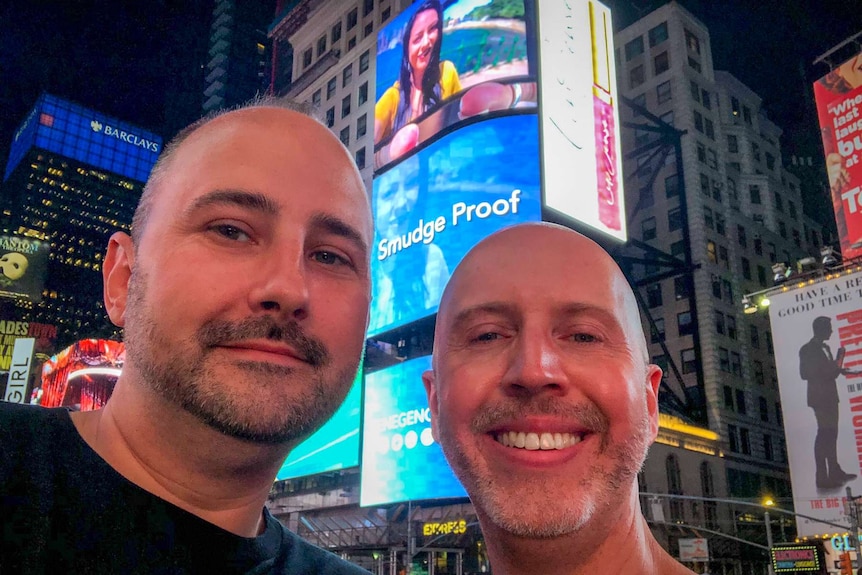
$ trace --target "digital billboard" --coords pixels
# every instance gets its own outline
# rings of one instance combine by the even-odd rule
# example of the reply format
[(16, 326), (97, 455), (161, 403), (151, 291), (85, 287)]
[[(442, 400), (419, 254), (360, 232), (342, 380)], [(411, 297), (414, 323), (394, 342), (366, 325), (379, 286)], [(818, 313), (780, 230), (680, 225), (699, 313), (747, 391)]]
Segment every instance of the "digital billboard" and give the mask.
[(431, 417), (421, 376), (431, 365), (431, 356), (423, 356), (366, 375), (363, 427), (360, 506), (370, 506), (411, 500), (466, 497), (466, 493), (450, 468), (438, 443), (434, 440), (431, 429)]
[(815, 520), (821, 520), (849, 526), (843, 504), (847, 486), (856, 494), (862, 492), (862, 403), (862, 273), (853, 273), (770, 296), (770, 318), (784, 422), (793, 422), (784, 426), (795, 511), (815, 519), (797, 516), (797, 529), (800, 537), (834, 532), (836, 528)]
[(8, 372), (11, 366), (15, 341), (19, 338), (34, 338), (34, 351), (42, 355), (53, 349), (57, 335), (57, 329), (54, 325), (20, 320), (10, 317), (0, 319), (0, 372)]
[(421, 150), (403, 159), (373, 181), (372, 198), (376, 232), (372, 261), (373, 295), (368, 335), (372, 336), (434, 313), (449, 275), (470, 248), (487, 235), (509, 225), (541, 219), (538, 154), (538, 120), (534, 114), (490, 118), (470, 124), (437, 140)]
[(9, 235), (0, 235), (0, 297), (26, 297), (35, 302), (41, 302), (49, 255), (50, 242), (28, 237)]
[(814, 92), (826, 162), (827, 173), (843, 258), (850, 259), (862, 255), (862, 163), (859, 158), (862, 154), (862, 57), (862, 50), (854, 56), (814, 83)]
[(282, 480), (356, 466), (359, 464), (360, 437), (360, 417), (362, 386), (362, 370), (360, 370), (344, 402), (328, 422), (312, 435), (293, 449), (279, 471), (276, 480)]
[(376, 171), (427, 141), (451, 125), (490, 112), (528, 108), (535, 109), (537, 97), (534, 68), (529, 61), (530, 32), (524, 1), (463, 0), (453, 1), (425, 0), (413, 3), (377, 34), (376, 95), (374, 133)]
[(34, 390), (31, 402), (47, 407), (66, 406), (76, 410), (87, 411), (101, 409), (111, 396), (125, 360), (125, 345), (121, 342), (99, 339), (85, 339), (74, 343), (46, 361), (42, 366), (41, 387)]
[(619, 127), (619, 106), (614, 58), (613, 35), (610, 10), (600, 3), (588, 0), (569, 0), (565, 2), (536, 2), (538, 13), (539, 74), (544, 206), (620, 240), (626, 240), (625, 215)]
[(152, 132), (79, 105), (48, 94), (43, 94), (15, 134), (4, 176), (5, 181), (30, 148), (35, 147), (67, 157), (141, 182), (145, 182), (162, 148), (162, 138)]

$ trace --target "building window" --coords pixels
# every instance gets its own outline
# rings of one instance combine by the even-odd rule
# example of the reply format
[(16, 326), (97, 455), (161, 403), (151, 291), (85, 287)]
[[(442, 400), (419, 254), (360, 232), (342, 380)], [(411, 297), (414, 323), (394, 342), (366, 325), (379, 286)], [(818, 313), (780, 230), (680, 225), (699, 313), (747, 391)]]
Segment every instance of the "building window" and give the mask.
[(680, 336), (693, 334), (694, 328), (690, 311), (686, 311), (677, 314), (678, 326), (678, 333)]
[(641, 54), (643, 54), (644, 50), (644, 46), (643, 37), (638, 37), (628, 42), (625, 46), (625, 53), (627, 61)]
[(746, 230), (744, 226), (737, 224), (738, 241), (739, 245), (743, 247), (747, 247), (747, 237)]
[(663, 318), (655, 318), (653, 328), (651, 331), (651, 343), (658, 343), (665, 340), (665, 323)]
[(706, 162), (709, 167), (713, 169), (717, 169), (718, 167), (717, 159), (717, 155), (715, 151), (711, 149), (707, 150), (707, 162)]
[(363, 73), (369, 69), (370, 63), (370, 53), (367, 49), (359, 58), (359, 74)]
[(346, 87), (350, 82), (352, 78), (352, 63), (343, 69), (342, 74), (342, 87)]
[(687, 274), (674, 278), (675, 299), (678, 300), (690, 297), (691, 293), (690, 282), (690, 278)]
[[(675, 455), (669, 455), (666, 459), (666, 470), (669, 494), (682, 495), (681, 477), (679, 464)], [(682, 500), (672, 498), (669, 502), (669, 513), (671, 522), (682, 522), (684, 519), (684, 506)]]
[(775, 402), (776, 421), (778, 425), (783, 427), (783, 417), (782, 412), (781, 405), (779, 402)]
[(647, 241), (655, 239), (657, 235), (656, 230), (656, 221), (654, 217), (650, 217), (642, 220), (642, 237), (644, 241)]
[(321, 103), (322, 97), (322, 91), (323, 90), (319, 89), (313, 93), (312, 99), (312, 103), (315, 107), (319, 107)]
[(754, 379), (755, 383), (762, 386), (765, 385), (765, 381), (764, 370), (762, 362), (756, 360), (752, 362)]
[(706, 174), (702, 173), (699, 176), (700, 187), (701, 191), (706, 197), (710, 197), (711, 193), (710, 192), (710, 182), (709, 178)]
[(311, 48), (309, 48), (303, 52), (302, 63), (303, 61), (303, 68), (307, 68), (312, 64), (313, 53)]
[(735, 97), (731, 97), (731, 109), (732, 115), (738, 117), (740, 114), (740, 104), (739, 100)]
[(351, 127), (347, 126), (340, 131), (339, 138), (345, 146), (349, 146), (350, 140), (350, 128)]
[(738, 413), (742, 415), (747, 415), (747, 409), (744, 391), (740, 389), (735, 390), (737, 409)]
[(761, 193), (759, 185), (754, 184), (750, 184), (749, 187), (750, 200), (752, 204), (759, 205), (762, 203)]
[(716, 264), (718, 260), (717, 255), (717, 250), (715, 242), (709, 239), (706, 244), (708, 260), (712, 263)]
[(679, 194), (679, 179), (677, 174), (665, 178), (665, 187), (666, 197), (668, 198), (676, 196)]
[(727, 426), (728, 432), (729, 450), (732, 452), (739, 452), (739, 443), (738, 430), (736, 426), (730, 424)]
[(347, 49), (348, 52), (354, 48), (355, 48), (357, 41), (355, 35), (348, 40)]
[(317, 56), (318, 58), (326, 52), (327, 40), (326, 36), (321, 36), (317, 42)]
[(654, 57), (654, 75), (658, 75), (670, 69), (668, 52), (666, 51)]
[(725, 348), (720, 347), (718, 348), (719, 362), (719, 366), (721, 370), (726, 372), (730, 372), (730, 367), (729, 350)]
[(352, 30), (356, 26), (358, 22), (358, 8), (355, 8), (349, 12), (347, 18), (347, 25), (346, 27), (348, 31)]
[(752, 142), (751, 147), (752, 154), (755, 160), (759, 162), (761, 159), (760, 148), (758, 144), (754, 142)]
[(667, 22), (664, 22), (649, 30), (648, 35), (650, 47), (654, 47), (662, 43), (668, 39), (668, 29)]
[(792, 201), (788, 201), (788, 209), (790, 216), (795, 220), (799, 219), (798, 218), (798, 214), (796, 206), (794, 202)]
[(743, 278), (747, 280), (752, 280), (752, 270), (750, 260), (742, 256), (741, 261), (741, 266)]
[(368, 99), (368, 83), (364, 82), (359, 88), (358, 94), (357, 105), (363, 105)]
[(645, 76), (644, 69), (643, 65), (638, 65), (631, 69), (629, 75), (629, 85), (632, 89), (636, 88), (642, 84), (645, 80)]
[(335, 93), (337, 86), (337, 79), (333, 76), (327, 83), (327, 101), (330, 100)]
[(706, 90), (702, 90), (701, 98), (701, 102), (706, 109), (711, 109), (711, 98), (710, 93)]
[(668, 230), (671, 232), (682, 228), (682, 213), (679, 208), (675, 208), (668, 211)]
[(701, 72), (701, 65), (699, 61), (690, 56), (688, 58), (688, 65), (694, 70), (699, 73)]
[(700, 96), (701, 92), (700, 88), (698, 84), (695, 80), (690, 80), (690, 92), (693, 100), (700, 103)]
[(740, 428), (740, 446), (742, 454), (747, 455), (751, 455), (750, 434), (749, 430), (746, 428)]
[(363, 17), (367, 16), (372, 13), (374, 6), (374, 0), (364, 0), (363, 9)]
[(670, 252), (672, 256), (677, 257), (682, 257), (685, 253), (685, 245), (683, 241), (679, 240), (680, 241), (673, 242), (670, 247)]
[(356, 138), (358, 139), (364, 136), (367, 132), (367, 114), (362, 114), (357, 120), (356, 134)]
[(723, 389), (724, 407), (732, 411), (734, 410), (734, 401), (733, 388), (728, 385), (724, 385)]
[(331, 33), (331, 41), (333, 45), (341, 39), (342, 35), (342, 22), (338, 21), (332, 28)]
[(758, 264), (757, 268), (758, 282), (761, 287), (766, 287), (767, 285), (766, 275), (766, 271), (764, 267)]
[(369, 36), (373, 33), (373, 23), (368, 23), (364, 28), (363, 34), (363, 38), (367, 38)]
[(712, 120), (706, 117), (704, 123), (705, 130), (705, 134), (710, 140), (715, 140), (715, 135), (714, 124)]
[(736, 135), (730, 134), (727, 136), (728, 150), (731, 153), (739, 153), (738, 138)]
[(351, 99), (352, 101), (351, 95), (348, 95), (343, 98), (342, 102), (341, 111), (341, 117), (344, 118), (350, 114), (351, 108)]
[[(732, 285), (730, 281), (725, 279), (721, 279), (723, 295), (725, 300), (729, 302), (734, 302), (733, 294), (733, 290)], [(720, 247), (719, 252), (719, 258), (722, 259), (722, 250)], [(734, 336), (735, 339), (735, 333)]]
[(703, 133), (704, 129), (703, 122), (703, 117), (698, 111), (694, 111), (694, 125), (696, 130)]
[(767, 169), (772, 170), (774, 170), (776, 161), (775, 156), (768, 152), (766, 153), (765, 154), (765, 160)]
[(723, 335), (726, 333), (726, 327), (725, 318), (724, 314), (720, 312), (716, 312), (715, 321), (715, 329), (718, 334)]
[(758, 328), (753, 324), (749, 324), (750, 337), (750, 341), (751, 347), (755, 349), (759, 349), (760, 345), (759, 338), (759, 332)]
[(726, 316), (727, 322), (727, 334), (729, 338), (734, 340), (737, 339), (737, 331), (736, 320), (735, 316), (729, 314)]
[(704, 144), (697, 142), (696, 146), (697, 158), (701, 163), (706, 163), (706, 148)]
[(662, 104), (666, 102), (671, 100), (671, 85), (669, 80), (658, 85), (656, 89), (657, 93), (657, 100), (658, 104)]
[(778, 225), (779, 223), (779, 233), (781, 237), (786, 239), (787, 237), (787, 232), (786, 225), (784, 221), (779, 220)]
[(386, 22), (389, 18), (391, 14), (391, 10), (390, 7), (386, 7), (381, 13), (381, 23)]
[(682, 373), (685, 374), (691, 373), (695, 373), (697, 368), (697, 364), (695, 356), (695, 350), (691, 348), (681, 350), (681, 355)]
[(732, 374), (742, 377), (741, 359), (741, 355), (737, 352), (730, 352), (730, 370)]
[(366, 151), (364, 147), (356, 151), (355, 157), (356, 165), (357, 163), (357, 168), (361, 170), (365, 167), (366, 157)]
[(326, 120), (326, 125), (331, 128), (333, 127), (335, 118), (335, 111), (334, 107), (330, 107), (326, 112), (325, 116)]
[(685, 28), (684, 32), (686, 45), (688, 50), (697, 54), (701, 54), (700, 42), (698, 37), (693, 33)]
[[(709, 463), (705, 461), (700, 464), (700, 470), (702, 494), (705, 497), (714, 497), (715, 493), (713, 475)], [(717, 502), (711, 501), (704, 501), (704, 516), (706, 527), (714, 530), (718, 529), (718, 523)]]
[(767, 399), (761, 396), (758, 401), (759, 403), (759, 409), (760, 417), (761, 421), (765, 422), (769, 422), (768, 404)]
[(726, 221), (724, 216), (716, 211), (715, 218), (715, 229), (717, 233), (723, 236), (726, 234)]
[(658, 283), (647, 286), (646, 290), (647, 302), (649, 308), (654, 308), (662, 305), (662, 299), (661, 284)]
[(704, 207), (704, 222), (706, 226), (710, 229), (714, 229), (714, 219), (712, 210), (708, 207)]
[(764, 458), (768, 460), (773, 460), (774, 458), (773, 446), (772, 442), (772, 438), (769, 434), (764, 434), (763, 438)]
[(743, 106), (743, 118), (745, 123), (749, 125), (752, 125), (752, 120), (751, 111), (747, 106)]

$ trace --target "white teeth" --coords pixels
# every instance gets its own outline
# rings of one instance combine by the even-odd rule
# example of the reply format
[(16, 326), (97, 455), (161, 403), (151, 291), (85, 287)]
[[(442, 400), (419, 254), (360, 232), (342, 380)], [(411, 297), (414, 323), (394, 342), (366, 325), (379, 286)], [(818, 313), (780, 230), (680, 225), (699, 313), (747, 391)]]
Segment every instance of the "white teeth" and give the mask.
[(494, 438), (504, 446), (509, 447), (531, 450), (558, 450), (567, 448), (577, 444), (583, 439), (580, 435), (568, 433), (552, 433), (520, 432), (510, 431), (497, 434)]

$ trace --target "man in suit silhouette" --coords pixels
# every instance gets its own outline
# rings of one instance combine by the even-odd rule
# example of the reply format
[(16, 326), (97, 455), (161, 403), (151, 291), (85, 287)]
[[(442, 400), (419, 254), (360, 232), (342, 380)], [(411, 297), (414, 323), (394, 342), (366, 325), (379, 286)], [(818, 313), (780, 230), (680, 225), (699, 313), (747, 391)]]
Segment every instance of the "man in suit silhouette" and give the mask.
[(820, 316), (813, 320), (813, 338), (801, 347), (799, 353), (799, 366), (801, 378), (807, 381), (807, 403), (814, 411), (817, 424), (817, 432), (814, 444), (816, 471), (815, 481), (818, 489), (826, 489), (840, 487), (858, 476), (846, 472), (839, 466), (837, 458), (838, 421), (839, 417), (839, 399), (836, 381), (838, 376), (847, 373), (841, 366), (845, 348), (839, 348), (837, 358), (833, 357), (830, 347), (826, 342), (833, 333), (831, 317)]

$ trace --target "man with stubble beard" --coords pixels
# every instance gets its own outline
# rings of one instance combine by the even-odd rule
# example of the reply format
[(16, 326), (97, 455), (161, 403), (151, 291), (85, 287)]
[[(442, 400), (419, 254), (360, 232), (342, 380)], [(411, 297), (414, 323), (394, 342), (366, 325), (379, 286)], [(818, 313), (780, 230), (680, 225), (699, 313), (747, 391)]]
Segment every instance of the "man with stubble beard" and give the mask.
[(294, 105), (265, 99), (190, 126), (168, 145), (151, 174), (133, 221), (131, 236), (117, 232), (111, 237), (103, 267), (104, 298), (109, 318), (125, 330), (126, 363), (110, 400), (101, 411), (69, 413), (65, 410), (12, 405), (0, 407), (0, 512), (3, 516), (0, 544), (0, 573), (271, 573), (358, 574), (367, 572), (299, 539), (263, 509), (274, 479), (289, 451), (323, 424), (343, 401), (356, 374), (364, 342), (370, 296), (369, 261), (372, 226), (367, 194), (350, 154), (324, 125)]
[(525, 224), (508, 228), (486, 238), (471, 250), (456, 269), (444, 293), (437, 318), (432, 369), (423, 375), (431, 410), (434, 433), (454, 471), (464, 485), (477, 512), (494, 574), (593, 575), (599, 574), (679, 575), (692, 573), (668, 555), (654, 539), (640, 510), (636, 476), (658, 431), (658, 390), (662, 371), (650, 363), (634, 294), (616, 264), (596, 243), (568, 229), (549, 224)]

